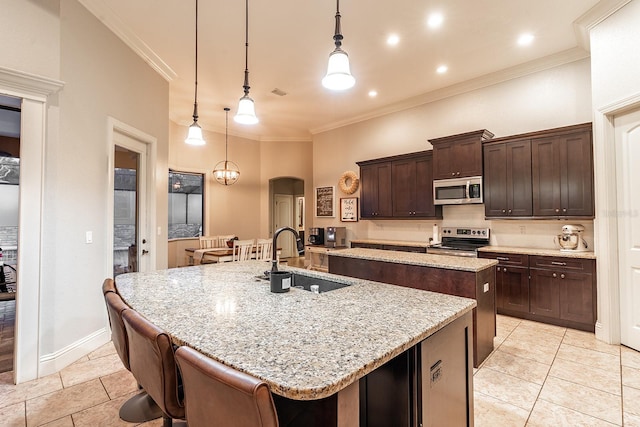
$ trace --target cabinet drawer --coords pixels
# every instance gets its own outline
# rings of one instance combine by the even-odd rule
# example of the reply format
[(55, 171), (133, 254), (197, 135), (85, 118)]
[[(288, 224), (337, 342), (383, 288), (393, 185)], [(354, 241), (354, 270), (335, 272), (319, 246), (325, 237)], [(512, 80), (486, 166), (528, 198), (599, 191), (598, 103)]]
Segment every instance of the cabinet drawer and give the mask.
[(499, 261), (499, 265), (504, 266), (519, 266), (528, 267), (529, 263), (529, 256), (526, 254), (502, 253), (486, 252), (479, 252), (479, 257), (481, 258), (494, 259)]
[(590, 259), (585, 259), (561, 257), (537, 256), (531, 256), (529, 259), (530, 268), (547, 269), (571, 271), (577, 271), (589, 274), (593, 274), (595, 269), (595, 261)]

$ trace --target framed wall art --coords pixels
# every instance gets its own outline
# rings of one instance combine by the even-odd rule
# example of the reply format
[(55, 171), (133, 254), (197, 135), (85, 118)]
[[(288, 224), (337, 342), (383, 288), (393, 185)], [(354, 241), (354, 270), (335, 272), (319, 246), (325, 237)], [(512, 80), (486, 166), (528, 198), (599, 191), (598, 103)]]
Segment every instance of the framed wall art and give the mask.
[(340, 218), (341, 222), (358, 222), (358, 199), (356, 196), (351, 198), (340, 198)]
[(315, 192), (315, 207), (316, 217), (335, 217), (335, 186), (327, 186), (325, 187), (316, 187)]

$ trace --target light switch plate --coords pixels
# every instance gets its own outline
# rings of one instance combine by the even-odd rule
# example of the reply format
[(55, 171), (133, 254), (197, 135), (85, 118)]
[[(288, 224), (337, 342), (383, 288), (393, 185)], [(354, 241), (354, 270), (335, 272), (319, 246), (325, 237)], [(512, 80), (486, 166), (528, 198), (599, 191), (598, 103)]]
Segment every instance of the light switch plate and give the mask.
[(93, 243), (92, 231), (86, 231), (86, 235), (85, 238), (86, 244), (90, 244)]
[(488, 292), (489, 290), (489, 284), (488, 282), (484, 284), (484, 292)]

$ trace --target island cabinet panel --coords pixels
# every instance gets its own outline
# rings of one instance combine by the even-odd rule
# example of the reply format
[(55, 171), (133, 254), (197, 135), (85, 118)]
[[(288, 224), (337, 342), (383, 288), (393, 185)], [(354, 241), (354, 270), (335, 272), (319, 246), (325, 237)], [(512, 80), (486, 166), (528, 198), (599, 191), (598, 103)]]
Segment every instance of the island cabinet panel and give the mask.
[(360, 192), (361, 204), (361, 218), (387, 218), (392, 217), (391, 162), (381, 162), (360, 167), (360, 172), (361, 188)]
[(508, 142), (485, 144), (483, 148), (484, 166), (484, 193), (485, 217), (527, 217), (532, 215), (533, 211), (532, 205), (531, 148), (531, 141), (527, 139)]
[(495, 335), (495, 266), (479, 272), (473, 272), (430, 267), (339, 256), (329, 256), (329, 272), (335, 274), (375, 281), (424, 290), (471, 298), (477, 300), (477, 306), (473, 311), (473, 328), (474, 366), (478, 367), (493, 350), (493, 339)]
[(493, 137), (493, 133), (486, 130), (481, 130), (462, 134), (429, 140), (433, 147), (434, 173), (434, 179), (447, 179), (461, 177), (481, 176), (483, 172), (482, 145), (482, 141)]

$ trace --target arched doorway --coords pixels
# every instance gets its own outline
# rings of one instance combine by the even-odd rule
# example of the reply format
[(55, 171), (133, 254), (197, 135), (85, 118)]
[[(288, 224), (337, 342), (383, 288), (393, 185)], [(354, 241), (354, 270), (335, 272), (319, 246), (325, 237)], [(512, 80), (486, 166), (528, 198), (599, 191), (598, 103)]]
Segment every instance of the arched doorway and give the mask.
[[(287, 226), (296, 230), (304, 242), (305, 236), (305, 205), (304, 180), (294, 177), (280, 177), (269, 180), (269, 204), (270, 208), (269, 212), (271, 235), (279, 228)], [(278, 246), (282, 248), (281, 257), (289, 260), (291, 264), (297, 265), (302, 263), (296, 251), (295, 239), (292, 233), (284, 233), (278, 239)]]

